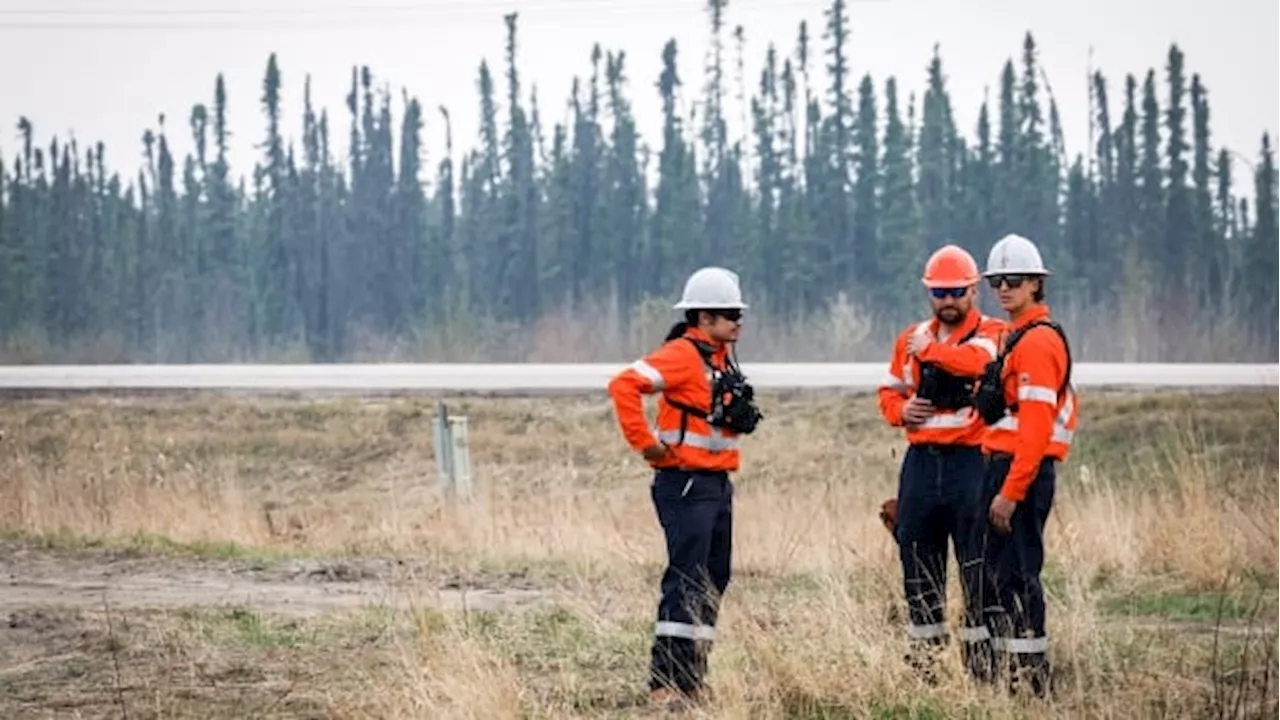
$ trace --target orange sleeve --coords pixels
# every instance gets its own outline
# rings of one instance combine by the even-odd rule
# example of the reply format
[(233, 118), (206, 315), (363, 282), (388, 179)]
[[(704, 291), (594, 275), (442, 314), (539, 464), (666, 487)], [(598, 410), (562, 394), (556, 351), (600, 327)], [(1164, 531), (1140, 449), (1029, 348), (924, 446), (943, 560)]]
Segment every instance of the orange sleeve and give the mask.
[(1017, 361), (1012, 363), (1010, 372), (1016, 374), (1018, 430), (1011, 467), (1000, 491), (1005, 497), (1016, 502), (1021, 502), (1038, 473), (1040, 465), (1051, 442), (1059, 388), (1065, 372), (1065, 354), (1060, 340), (1052, 329), (1046, 328), (1030, 332), (1016, 347)]
[[(607, 388), (613, 404), (618, 425), (625, 439), (632, 449), (638, 452), (657, 444), (649, 423), (644, 414), (643, 395), (652, 394), (688, 381), (692, 373), (697, 373), (698, 367), (690, 364), (688, 354), (680, 347), (689, 343), (682, 341), (670, 341), (620, 371), (610, 381)], [(696, 355), (696, 350), (690, 345), (688, 349)]]
[(896, 340), (887, 372), (878, 389), (880, 412), (889, 426), (900, 427), (903, 423), (903, 408), (911, 390), (902, 376), (902, 368), (906, 361), (906, 342), (908, 335), (905, 331)]
[(962, 377), (980, 378), (988, 363), (996, 359), (998, 344), (1000, 337), (1000, 327), (998, 323), (984, 322), (973, 337), (959, 345), (950, 345), (937, 341), (929, 343), (917, 356), (921, 361), (934, 363), (951, 374)]

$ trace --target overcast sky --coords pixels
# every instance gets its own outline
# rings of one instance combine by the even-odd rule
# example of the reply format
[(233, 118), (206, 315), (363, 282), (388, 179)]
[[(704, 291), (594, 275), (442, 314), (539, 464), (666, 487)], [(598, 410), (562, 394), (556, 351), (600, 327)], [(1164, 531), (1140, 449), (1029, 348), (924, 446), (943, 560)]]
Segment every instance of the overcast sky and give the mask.
[[(286, 132), (296, 140), (300, 134), (303, 78), (312, 74), (314, 102), (329, 109), (335, 151), (344, 153), (349, 124), (343, 104), (352, 65), (369, 64), (379, 85), (391, 84), (398, 123), (401, 87), (426, 105), (426, 162), (432, 169), (443, 151), (443, 125), (435, 106), (445, 104), (453, 115), (455, 148), (475, 145), (477, 122), (476, 68), (487, 57), (499, 78), (498, 95), (506, 96), (502, 73), (505, 11), (519, 10), (519, 64), (526, 93), (535, 82), (546, 127), (564, 117), (573, 75), (589, 76), (592, 44), (626, 52), (630, 94), (643, 138), (656, 147), (660, 138), (659, 98), (655, 87), (663, 42), (675, 37), (686, 91), (700, 91), (709, 32), (704, 0), (311, 0), (167, 0), (0, 0), (0, 63), (6, 70), (0, 92), (0, 157), (11, 160), (18, 145), (17, 118), (30, 117), (42, 146), (54, 135), (107, 144), (109, 167), (135, 173), (142, 160), (141, 135), (165, 112), (171, 141), (180, 156), (193, 148), (187, 122), (193, 102), (212, 103), (215, 74), (227, 76), (234, 173), (248, 172), (266, 128), (260, 107), (261, 83), (269, 52), (277, 52), (283, 73)], [(961, 130), (971, 137), (984, 91), (996, 100), (1001, 66), (1009, 56), (1018, 61), (1024, 32), (1033, 32), (1063, 120), (1070, 154), (1084, 150), (1088, 134), (1086, 74), (1090, 61), (1110, 80), (1113, 118), (1119, 119), (1124, 73), (1158, 72), (1162, 107), (1166, 96), (1164, 68), (1170, 43), (1177, 42), (1186, 55), (1187, 73), (1199, 72), (1210, 96), (1212, 140), (1255, 160), (1262, 132), (1280, 127), (1277, 0), (1220, 0), (1213, 2), (1118, 0), (850, 0), (850, 59), (855, 76), (870, 72), (882, 92), (884, 78), (895, 75), (904, 91), (921, 92), (934, 43), (940, 44), (948, 84)], [(799, 22), (807, 18), (819, 43), (826, 0), (730, 0), (727, 22), (745, 26), (747, 91), (756, 85), (767, 44), (776, 43), (781, 53), (793, 53)]]

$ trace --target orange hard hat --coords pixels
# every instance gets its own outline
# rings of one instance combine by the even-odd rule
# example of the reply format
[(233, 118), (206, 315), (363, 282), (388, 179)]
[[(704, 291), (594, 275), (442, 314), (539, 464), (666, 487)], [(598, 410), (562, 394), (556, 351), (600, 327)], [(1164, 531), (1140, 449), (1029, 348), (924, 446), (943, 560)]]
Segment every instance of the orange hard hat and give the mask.
[(931, 288), (967, 287), (978, 282), (980, 275), (976, 261), (968, 252), (956, 245), (950, 244), (935, 251), (927, 261), (922, 279), (924, 285)]

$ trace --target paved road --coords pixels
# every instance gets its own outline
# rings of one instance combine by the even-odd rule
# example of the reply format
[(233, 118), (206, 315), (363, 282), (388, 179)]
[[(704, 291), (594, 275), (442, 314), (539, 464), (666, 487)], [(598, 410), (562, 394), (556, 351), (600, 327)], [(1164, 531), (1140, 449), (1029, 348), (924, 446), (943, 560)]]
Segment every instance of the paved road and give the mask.
[[(615, 364), (380, 364), (222, 365), (196, 364), (188, 365), (88, 365), (0, 366), (0, 390), (213, 390), (310, 391), (602, 392), (609, 378), (623, 366)], [(1280, 364), (1162, 364), (1078, 363), (1074, 370), (1075, 384), (1082, 388), (1222, 388), (1277, 387), (1280, 383)], [(762, 390), (814, 389), (871, 390), (878, 386), (886, 371), (882, 363), (744, 363), (744, 370), (755, 387)]]

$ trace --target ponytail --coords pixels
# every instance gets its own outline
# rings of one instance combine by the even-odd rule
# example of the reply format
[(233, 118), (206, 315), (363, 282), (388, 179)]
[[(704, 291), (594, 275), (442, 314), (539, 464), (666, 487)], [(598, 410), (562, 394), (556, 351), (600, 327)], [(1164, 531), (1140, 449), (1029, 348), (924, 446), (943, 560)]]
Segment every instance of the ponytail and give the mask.
[(668, 342), (679, 338), (683, 336), (687, 330), (689, 325), (687, 321), (679, 321), (672, 326), (664, 340)]

